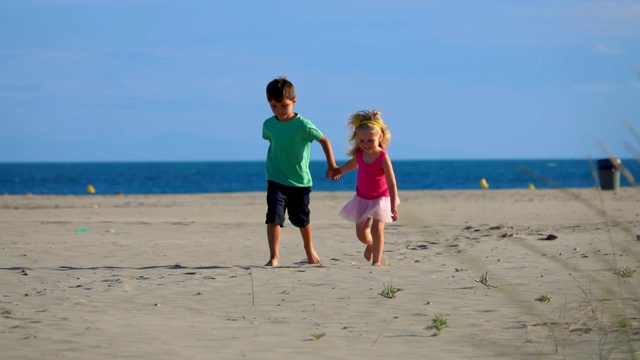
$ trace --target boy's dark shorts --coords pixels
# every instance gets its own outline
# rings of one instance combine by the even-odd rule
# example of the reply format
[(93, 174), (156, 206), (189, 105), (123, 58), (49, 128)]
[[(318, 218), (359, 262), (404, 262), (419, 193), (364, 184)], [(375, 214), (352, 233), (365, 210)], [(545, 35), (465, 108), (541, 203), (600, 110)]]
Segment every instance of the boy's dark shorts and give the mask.
[(285, 211), (288, 213), (289, 219), (294, 226), (301, 228), (309, 225), (310, 221), (310, 208), (309, 210), (311, 187), (296, 187), (284, 185), (273, 181), (268, 181), (267, 198), (267, 205), (268, 207), (265, 224), (277, 224), (282, 227), (285, 220)]

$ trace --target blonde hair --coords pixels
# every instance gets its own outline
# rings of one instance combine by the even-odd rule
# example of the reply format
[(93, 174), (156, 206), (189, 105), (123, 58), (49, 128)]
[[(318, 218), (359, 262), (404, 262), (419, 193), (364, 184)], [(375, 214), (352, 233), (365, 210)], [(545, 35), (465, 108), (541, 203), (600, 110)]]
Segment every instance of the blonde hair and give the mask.
[(378, 110), (363, 110), (349, 115), (348, 122), (348, 126), (351, 131), (351, 135), (349, 139), (350, 149), (346, 154), (353, 156), (360, 150), (357, 141), (357, 130), (369, 130), (383, 135), (380, 144), (380, 148), (387, 149), (391, 141), (391, 133), (381, 116), (382, 112)]

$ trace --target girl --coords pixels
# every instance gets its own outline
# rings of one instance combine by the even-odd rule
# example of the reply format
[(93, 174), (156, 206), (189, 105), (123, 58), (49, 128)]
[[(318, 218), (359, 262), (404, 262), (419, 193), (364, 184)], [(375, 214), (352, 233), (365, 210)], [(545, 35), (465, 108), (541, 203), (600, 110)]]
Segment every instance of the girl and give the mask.
[(335, 181), (343, 174), (358, 168), (356, 192), (355, 196), (343, 206), (339, 214), (348, 220), (356, 223), (356, 234), (358, 239), (366, 245), (364, 256), (367, 261), (371, 261), (373, 266), (382, 266), (382, 256), (384, 245), (384, 228), (386, 223), (398, 220), (398, 212), (397, 208), (399, 203), (396, 181), (391, 161), (386, 151), (391, 139), (391, 134), (384, 121), (379, 110), (363, 110), (349, 116), (348, 127), (353, 131), (349, 140), (352, 147), (348, 153), (352, 158), (332, 173)]

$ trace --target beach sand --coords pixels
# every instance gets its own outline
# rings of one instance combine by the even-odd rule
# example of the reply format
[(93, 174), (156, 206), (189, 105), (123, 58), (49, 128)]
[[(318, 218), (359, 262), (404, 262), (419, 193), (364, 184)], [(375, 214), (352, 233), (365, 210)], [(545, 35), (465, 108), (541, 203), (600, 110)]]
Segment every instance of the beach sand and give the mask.
[[(388, 267), (374, 268), (361, 256), (364, 248), (355, 237), (354, 226), (336, 215), (352, 192), (312, 192), (312, 216), (315, 246), (323, 265), (308, 265), (298, 230), (287, 223), (282, 232), (280, 268), (263, 267), (269, 258), (264, 219), (265, 193), (173, 195), (0, 196), (0, 346), (2, 359), (285, 359), (421, 359), (430, 358), (463, 359), (528, 358), (566, 359), (640, 358), (640, 272), (625, 278), (615, 271), (640, 269), (640, 190), (634, 187), (605, 192), (594, 188), (558, 190), (401, 191), (400, 220), (387, 226), (385, 251)], [(426, 329), (438, 315), (449, 324), (439, 332)], [(385, 287), (399, 290), (392, 299), (380, 295)]]

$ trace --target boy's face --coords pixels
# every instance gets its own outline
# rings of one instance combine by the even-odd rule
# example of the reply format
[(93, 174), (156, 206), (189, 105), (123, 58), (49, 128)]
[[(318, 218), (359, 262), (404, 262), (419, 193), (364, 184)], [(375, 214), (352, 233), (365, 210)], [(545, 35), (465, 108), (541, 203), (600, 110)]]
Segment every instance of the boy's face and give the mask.
[(277, 102), (273, 100), (269, 101), (270, 106), (274, 115), (276, 116), (278, 120), (283, 121), (287, 121), (292, 119), (295, 117), (295, 113), (293, 112), (293, 108), (296, 103), (296, 99), (291, 100), (289, 99), (283, 99), (283, 101)]

